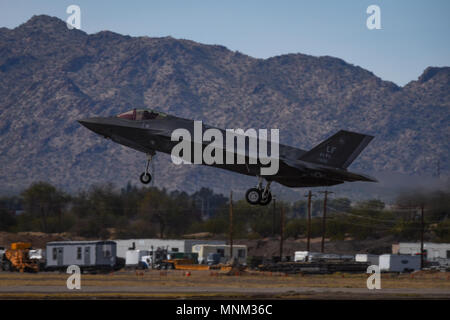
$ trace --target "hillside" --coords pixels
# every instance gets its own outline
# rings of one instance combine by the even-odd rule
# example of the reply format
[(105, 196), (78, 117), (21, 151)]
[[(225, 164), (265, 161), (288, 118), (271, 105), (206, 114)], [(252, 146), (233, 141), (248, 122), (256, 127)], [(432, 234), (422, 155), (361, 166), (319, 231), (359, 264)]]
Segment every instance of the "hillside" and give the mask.
[[(108, 181), (123, 187), (129, 180), (136, 184), (145, 164), (144, 155), (102, 139), (79, 125), (75, 120), (91, 116), (114, 115), (135, 107), (153, 108), (179, 116), (200, 120), (212, 125), (230, 128), (280, 128), (281, 142), (306, 149), (311, 147), (339, 129), (359, 131), (377, 136), (350, 168), (357, 171), (380, 172), (390, 171), (408, 175), (415, 174), (431, 175), (435, 171), (436, 161), (440, 159), (441, 173), (449, 171), (450, 116), (450, 67), (428, 67), (417, 80), (401, 87), (377, 77), (371, 72), (330, 56), (317, 57), (301, 54), (290, 54), (264, 59), (258, 59), (215, 45), (207, 45), (171, 37), (157, 38), (124, 36), (107, 31), (89, 35), (79, 30), (69, 30), (64, 21), (48, 16), (35, 16), (15, 29), (0, 28), (0, 172), (0, 192), (15, 192), (37, 180), (45, 180), (71, 191)], [(166, 188), (193, 191), (205, 185), (226, 193), (231, 188), (243, 191), (254, 184), (254, 180), (214, 168), (173, 165), (167, 155), (158, 155), (156, 165), (155, 184)]]

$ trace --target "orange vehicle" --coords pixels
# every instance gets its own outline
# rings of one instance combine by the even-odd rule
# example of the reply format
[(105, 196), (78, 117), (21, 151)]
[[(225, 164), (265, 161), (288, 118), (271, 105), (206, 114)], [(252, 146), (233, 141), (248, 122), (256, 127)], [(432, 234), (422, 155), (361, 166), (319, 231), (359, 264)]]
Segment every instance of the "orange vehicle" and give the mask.
[(29, 252), (31, 248), (31, 243), (18, 242), (11, 244), (11, 249), (6, 249), (2, 258), (1, 265), (3, 270), (7, 271), (32, 272), (39, 272), (39, 266), (38, 261), (29, 258)]

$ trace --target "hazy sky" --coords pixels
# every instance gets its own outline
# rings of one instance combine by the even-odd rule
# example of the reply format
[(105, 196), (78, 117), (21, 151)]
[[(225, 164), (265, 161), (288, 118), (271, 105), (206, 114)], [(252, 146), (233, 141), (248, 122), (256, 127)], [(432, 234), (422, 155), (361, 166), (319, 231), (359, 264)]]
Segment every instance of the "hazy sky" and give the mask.
[[(403, 85), (412, 80), (416, 80), (427, 66), (450, 66), (450, 0), (316, 0), (301, 1), (227, 0), (190, 0), (133, 1), (41, 0), (37, 1), (9, 0), (0, 0), (0, 27), (13, 28), (26, 21), (33, 15), (46, 14), (67, 20), (66, 8), (73, 3), (81, 7), (81, 29), (88, 33), (109, 30), (122, 34), (156, 37), (165, 36), (188, 39), (207, 44), (219, 44), (254, 57), (263, 58), (289, 53), (303, 53), (317, 56), (326, 55), (334, 56), (374, 72), (378, 77)], [(369, 30), (365, 24), (369, 16), (366, 12), (367, 7), (374, 4), (381, 8), (381, 30)]]

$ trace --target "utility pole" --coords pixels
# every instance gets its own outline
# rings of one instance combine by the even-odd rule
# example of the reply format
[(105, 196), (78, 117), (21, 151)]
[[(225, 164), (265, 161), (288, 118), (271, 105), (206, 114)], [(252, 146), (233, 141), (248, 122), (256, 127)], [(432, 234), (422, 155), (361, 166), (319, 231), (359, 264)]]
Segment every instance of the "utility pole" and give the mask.
[(327, 191), (319, 191), (319, 193), (324, 193), (323, 215), (322, 224), (322, 235), (321, 248), (321, 252), (324, 253), (324, 247), (326, 228), (326, 220), (327, 202), (327, 198), (328, 194), (330, 194), (334, 192)]
[(310, 251), (310, 240), (311, 222), (311, 201), (312, 193), (313, 192), (309, 191), (307, 196), (308, 198), (307, 211), (308, 211), (307, 230), (307, 251)]
[(421, 208), (421, 251), (420, 249), (421, 255), (421, 270), (423, 269), (424, 265), (424, 206), (422, 203)]
[(281, 206), (281, 209), (280, 213), (281, 217), (280, 226), (280, 261), (283, 261), (283, 246), (284, 228), (284, 208), (285, 207)]
[[(421, 211), (421, 241), (420, 248), (421, 266), (421, 270), (423, 269), (424, 265), (424, 235), (425, 229), (424, 214), (424, 210), (425, 204), (422, 203), (420, 206), (401, 206), (398, 208), (407, 209), (416, 209), (414, 210), (420, 209)], [(416, 214), (417, 216), (417, 212), (416, 210)]]
[(229, 220), (230, 218), (229, 225), (229, 234), (230, 252), (230, 259), (233, 260), (233, 235), (232, 237), (233, 229), (233, 214), (232, 195), (232, 191), (230, 191), (230, 195), (229, 214)]

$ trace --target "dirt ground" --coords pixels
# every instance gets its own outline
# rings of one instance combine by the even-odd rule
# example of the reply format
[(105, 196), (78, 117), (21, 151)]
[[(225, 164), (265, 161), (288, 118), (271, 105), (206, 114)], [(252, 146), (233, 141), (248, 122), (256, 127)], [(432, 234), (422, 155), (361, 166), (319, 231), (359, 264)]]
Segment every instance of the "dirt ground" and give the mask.
[(177, 299), (181, 298), (234, 299), (252, 298), (265, 299), (417, 299), (450, 299), (450, 273), (438, 272), (431, 273), (421, 272), (400, 275), (382, 274), (380, 290), (368, 290), (366, 284), (368, 275), (364, 274), (298, 275), (285, 275), (280, 273), (258, 272), (246, 272), (230, 275), (221, 272), (203, 271), (182, 271), (178, 270), (162, 271), (151, 270), (143, 272), (123, 271), (115, 273), (99, 275), (81, 275), (81, 290), (68, 290), (66, 284), (69, 274), (48, 272), (35, 274), (13, 273), (0, 272), (0, 299), (112, 299)]

